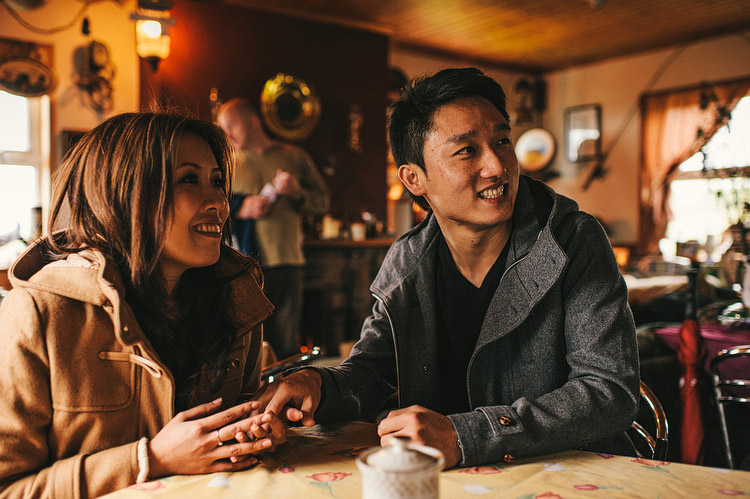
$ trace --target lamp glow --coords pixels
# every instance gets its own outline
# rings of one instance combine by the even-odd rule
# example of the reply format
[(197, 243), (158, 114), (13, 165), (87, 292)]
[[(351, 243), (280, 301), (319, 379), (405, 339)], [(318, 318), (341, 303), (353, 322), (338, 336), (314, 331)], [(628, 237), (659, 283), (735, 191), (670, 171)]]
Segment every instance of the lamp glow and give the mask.
[(136, 28), (141, 36), (153, 39), (159, 38), (162, 34), (162, 28), (161, 24), (157, 21), (153, 20), (145, 20), (136, 22)]
[(138, 0), (139, 8), (130, 17), (136, 24), (136, 51), (138, 56), (148, 61), (153, 71), (157, 71), (159, 62), (169, 56), (171, 40), (168, 34), (168, 27), (176, 22), (170, 17), (169, 10), (171, 3), (154, 0)]
[(170, 36), (162, 34), (162, 26), (158, 21), (150, 20), (139, 20), (136, 24), (136, 50), (138, 55), (143, 58), (151, 60), (152, 58), (163, 59), (169, 55), (170, 51)]

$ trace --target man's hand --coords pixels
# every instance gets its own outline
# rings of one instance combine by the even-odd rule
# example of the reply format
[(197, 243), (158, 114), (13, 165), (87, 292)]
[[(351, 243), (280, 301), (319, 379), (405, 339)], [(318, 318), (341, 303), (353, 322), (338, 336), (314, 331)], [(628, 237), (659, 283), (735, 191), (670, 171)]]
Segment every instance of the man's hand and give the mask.
[(271, 202), (267, 198), (257, 195), (245, 197), (240, 208), (236, 213), (237, 218), (244, 219), (256, 219), (261, 218), (268, 214), (271, 206)]
[(297, 178), (288, 172), (278, 169), (272, 183), (274, 188), (279, 195), (286, 196), (294, 199), (298, 199), (302, 191), (301, 186)]
[(462, 454), (458, 444), (458, 438), (453, 424), (447, 417), (418, 405), (414, 405), (407, 408), (391, 411), (386, 418), (382, 420), (378, 426), (378, 433), (381, 438), (381, 445), (388, 445), (388, 440), (393, 437), (408, 437), (413, 443), (432, 447), (441, 451), (444, 455), (446, 468), (452, 468), (461, 460)]
[(314, 414), (320, 402), (322, 380), (319, 373), (311, 369), (304, 369), (265, 386), (263, 390), (253, 398), (259, 403), (256, 411), (271, 412), (285, 418), (289, 421), (300, 422), (307, 427), (315, 424)]

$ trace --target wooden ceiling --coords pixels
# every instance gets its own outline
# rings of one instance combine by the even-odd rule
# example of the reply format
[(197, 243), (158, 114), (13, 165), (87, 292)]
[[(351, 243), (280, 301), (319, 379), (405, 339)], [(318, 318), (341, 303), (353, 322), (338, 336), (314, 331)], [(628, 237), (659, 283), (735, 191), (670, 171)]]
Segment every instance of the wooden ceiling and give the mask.
[(322, 21), (379, 31), (388, 35), (394, 44), (438, 55), (453, 57), (514, 69), (536, 72), (550, 71), (624, 55), (671, 46), (731, 33), (742, 33), (750, 42), (750, 0), (271, 0), (226, 0), (234, 4)]

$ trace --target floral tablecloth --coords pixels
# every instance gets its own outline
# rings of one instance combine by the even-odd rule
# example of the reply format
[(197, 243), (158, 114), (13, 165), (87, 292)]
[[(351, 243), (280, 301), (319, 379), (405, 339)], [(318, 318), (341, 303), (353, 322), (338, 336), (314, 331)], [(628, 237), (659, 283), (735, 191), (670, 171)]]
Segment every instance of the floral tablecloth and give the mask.
[[(750, 495), (750, 472), (711, 468), (578, 451), (570, 451), (533, 458), (522, 459), (512, 464), (505, 463), (444, 471), (440, 478), (440, 495), (444, 498), (466, 497), (543, 498), (591, 498), (614, 497), (653, 498), (694, 497), (702, 498)], [(341, 425), (291, 429), (289, 441), (274, 454), (264, 457), (258, 466), (242, 472), (192, 476), (174, 476), (130, 487), (107, 496), (113, 499), (153, 497), (197, 498), (248, 497), (284, 497), (300, 499), (361, 497), (361, 477), (355, 463), (355, 457), (378, 442), (375, 426), (368, 423), (355, 422)]]

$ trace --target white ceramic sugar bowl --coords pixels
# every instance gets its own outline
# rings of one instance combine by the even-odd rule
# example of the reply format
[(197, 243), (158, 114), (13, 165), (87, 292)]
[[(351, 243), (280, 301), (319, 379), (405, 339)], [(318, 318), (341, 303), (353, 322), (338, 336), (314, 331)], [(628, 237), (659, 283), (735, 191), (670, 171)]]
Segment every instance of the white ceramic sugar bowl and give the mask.
[(439, 474), (444, 465), (444, 457), (440, 451), (431, 447), (411, 444), (407, 438), (398, 437), (390, 439), (390, 446), (371, 448), (357, 458), (357, 465), (362, 475), (362, 499), (439, 499)]

